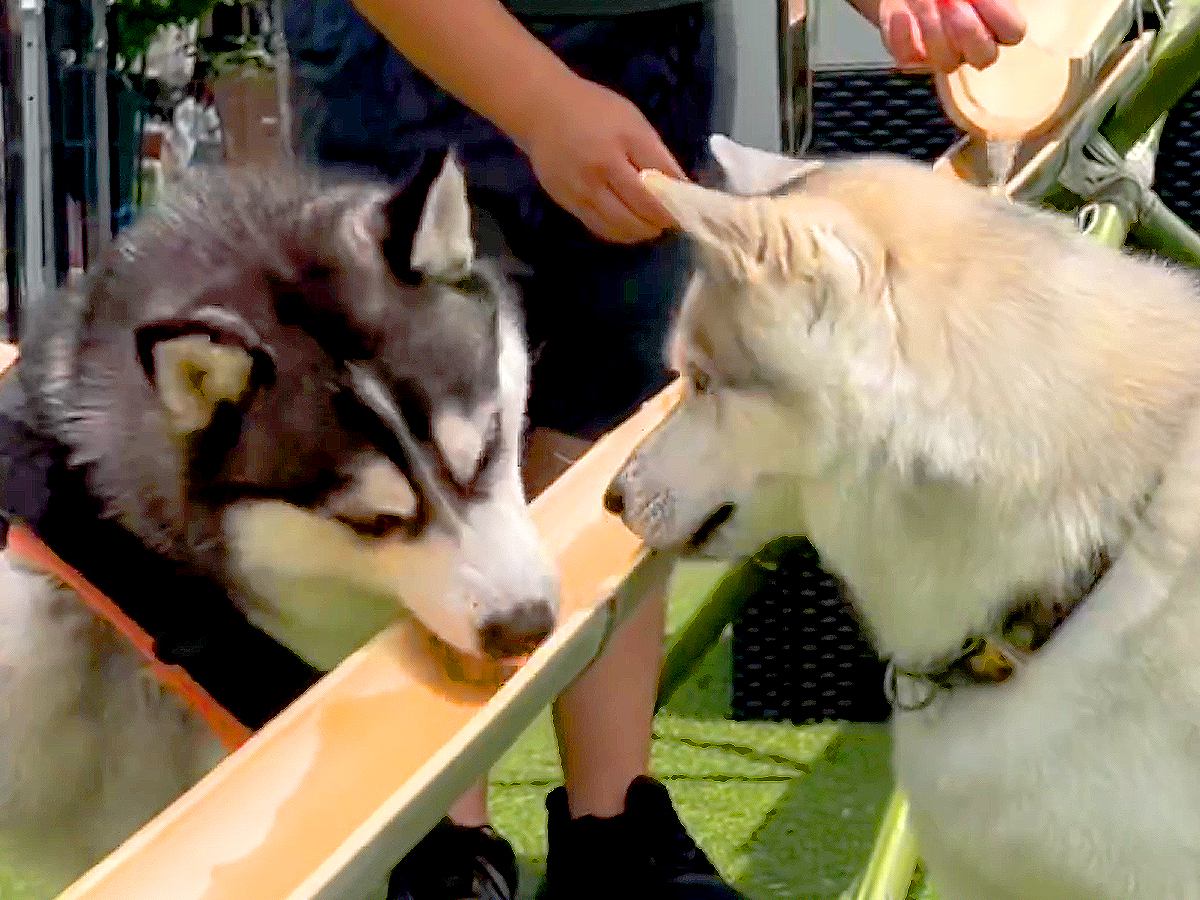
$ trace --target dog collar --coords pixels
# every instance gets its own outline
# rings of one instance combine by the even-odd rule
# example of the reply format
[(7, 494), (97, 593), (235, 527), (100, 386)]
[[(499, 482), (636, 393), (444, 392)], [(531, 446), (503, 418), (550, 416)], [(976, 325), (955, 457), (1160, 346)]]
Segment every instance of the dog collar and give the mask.
[(1023, 595), (1009, 610), (995, 628), (987, 633), (969, 637), (955, 656), (925, 670), (909, 670), (889, 660), (884, 675), (884, 691), (889, 702), (896, 711), (909, 712), (927, 708), (940, 693), (958, 686), (1003, 683), (1022, 667), (1084, 603), (1089, 595), (1111, 566), (1111, 558), (1104, 548), (1094, 554), (1091, 563), (1077, 581), (1076, 589), (1057, 601), (1049, 602), (1036, 595)]

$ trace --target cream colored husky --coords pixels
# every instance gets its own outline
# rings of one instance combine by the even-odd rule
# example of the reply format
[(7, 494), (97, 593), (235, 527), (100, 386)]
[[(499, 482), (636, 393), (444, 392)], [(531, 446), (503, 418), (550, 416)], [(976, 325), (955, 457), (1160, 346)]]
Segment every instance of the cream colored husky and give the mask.
[(1098, 246), (1059, 217), (1008, 203), (904, 160), (874, 157), (819, 164), (769, 155), (714, 138), (713, 147), (728, 176), (729, 192), (713, 191), (648, 172), (644, 179), (698, 246), (702, 260), (677, 324), (673, 353), (689, 387), (676, 411), (630, 458), (606, 500), (651, 546), (739, 558), (778, 534), (808, 535), (828, 567), (843, 577), (878, 649), (891, 662), (896, 777), (908, 794), (922, 855), (943, 898), (1200, 899), (1200, 375), (1200, 291), (1189, 273)]

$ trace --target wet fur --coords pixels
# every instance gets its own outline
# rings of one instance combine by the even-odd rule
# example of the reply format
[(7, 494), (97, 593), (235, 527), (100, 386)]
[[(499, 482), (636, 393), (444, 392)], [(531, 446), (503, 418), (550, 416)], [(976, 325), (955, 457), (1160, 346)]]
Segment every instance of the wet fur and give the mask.
[[(955, 689), (924, 711), (895, 715), (895, 766), (932, 879), (946, 900), (1200, 898), (1200, 668), (1194, 648), (1200, 625), (1199, 507), (1200, 293), (1192, 273), (1099, 246), (1057, 217), (1002, 201), (907, 161), (878, 156), (803, 167), (714, 140), (733, 184), (728, 195), (647, 175), (647, 182), (696, 242), (704, 261), (682, 309), (675, 336), (675, 361), (691, 385), (678, 410), (634, 453), (613, 486), (623, 495), (625, 522), (655, 547), (679, 547), (723, 502), (737, 505), (733, 517), (703, 548), (709, 555), (738, 558), (778, 535), (806, 535), (844, 580), (881, 654), (915, 670), (953, 657), (965, 637), (987, 630), (1021, 590), (1056, 596), (1099, 546), (1127, 550), (1116, 579), (1006, 684)], [(1157, 497), (1148, 522), (1137, 519), (1147, 494)]]

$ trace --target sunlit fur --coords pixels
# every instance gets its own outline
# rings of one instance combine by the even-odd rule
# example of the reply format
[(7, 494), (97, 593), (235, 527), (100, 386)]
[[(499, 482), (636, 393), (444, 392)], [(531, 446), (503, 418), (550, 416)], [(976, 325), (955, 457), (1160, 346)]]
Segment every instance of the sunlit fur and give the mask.
[[(676, 412), (634, 453), (617, 479), (626, 523), (655, 547), (679, 548), (722, 503), (736, 504), (733, 516), (701, 549), (708, 555), (739, 558), (777, 535), (808, 535), (828, 568), (843, 577), (879, 651), (915, 671), (954, 656), (966, 637), (988, 630), (1023, 589), (1052, 598), (1101, 545), (1119, 554), (1116, 575), (1012, 680), (943, 693), (928, 710), (895, 715), (895, 763), (934, 883), (946, 900), (1077, 900), (1200, 897), (1200, 667), (1195, 644), (1200, 632), (1200, 451), (1200, 294), (1191, 273), (1099, 246), (1064, 219), (1004, 201), (905, 160), (871, 157), (791, 167), (717, 138), (713, 144), (734, 185), (755, 185), (739, 197), (647, 173), (644, 179), (700, 249), (701, 263), (677, 323), (672, 353), (690, 387)], [(1154, 497), (1146, 520), (1137, 518), (1147, 493)]]

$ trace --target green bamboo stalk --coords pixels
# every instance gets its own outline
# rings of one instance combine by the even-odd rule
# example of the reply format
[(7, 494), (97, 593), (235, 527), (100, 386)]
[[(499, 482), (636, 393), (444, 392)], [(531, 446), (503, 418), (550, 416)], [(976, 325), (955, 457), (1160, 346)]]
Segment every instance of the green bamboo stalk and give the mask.
[(893, 793), (885, 810), (871, 855), (858, 883), (844, 896), (845, 900), (904, 900), (909, 894), (917, 867), (918, 853), (915, 838), (908, 824), (908, 800), (898, 788)]
[(1125, 209), (1114, 204), (1105, 202), (1092, 205), (1087, 213), (1088, 219), (1083, 229), (1084, 233), (1092, 237), (1102, 244), (1116, 248), (1124, 245), (1131, 226), (1131, 218)]
[[(1153, 194), (1139, 212), (1139, 218), (1131, 219), (1131, 211), (1122, 206), (1103, 202), (1092, 207), (1085, 232), (1109, 246), (1121, 247), (1131, 234), (1139, 244), (1168, 258), (1190, 266), (1200, 268), (1200, 236)], [(1157, 119), (1148, 132), (1127, 155), (1143, 151), (1156, 155), (1160, 138), (1166, 121), (1166, 113)]]
[[(1200, 79), (1200, 0), (1174, 0), (1156, 35), (1149, 56), (1146, 73), (1115, 105), (1097, 131), (1123, 156), (1147, 137), (1156, 126)], [(1057, 183), (1041, 200), (1047, 206), (1064, 211), (1076, 208), (1083, 199)]]
[(657, 705), (662, 706), (688, 677), (720, 637), (723, 630), (732, 620), (745, 599), (761, 588), (769, 572), (795, 543), (795, 538), (781, 538), (770, 543), (746, 562), (727, 570), (715, 588), (698, 603), (679, 627), (671, 630), (661, 670)]
[(1125, 154), (1148, 132), (1157, 120), (1166, 113), (1185, 95), (1200, 78), (1200, 0), (1173, 0), (1151, 50), (1147, 75), (1117, 104), (1100, 132), (1121, 155)]
[[(1082, 211), (1085, 218), (1083, 231), (1108, 246), (1121, 247), (1127, 241), (1131, 231), (1140, 229), (1145, 240), (1153, 246), (1159, 244), (1170, 249), (1160, 250), (1165, 255), (1189, 261), (1189, 249), (1200, 254), (1200, 240), (1152, 194), (1148, 202), (1136, 213), (1145, 219), (1140, 225), (1135, 218), (1135, 211), (1124, 204), (1102, 201), (1090, 203)], [(1148, 154), (1153, 166), (1167, 117), (1164, 112), (1125, 155), (1127, 159), (1139, 153)]]
[(1132, 234), (1139, 244), (1165, 257), (1193, 267), (1200, 268), (1200, 236), (1156, 197), (1144, 212), (1142, 218), (1132, 225)]

